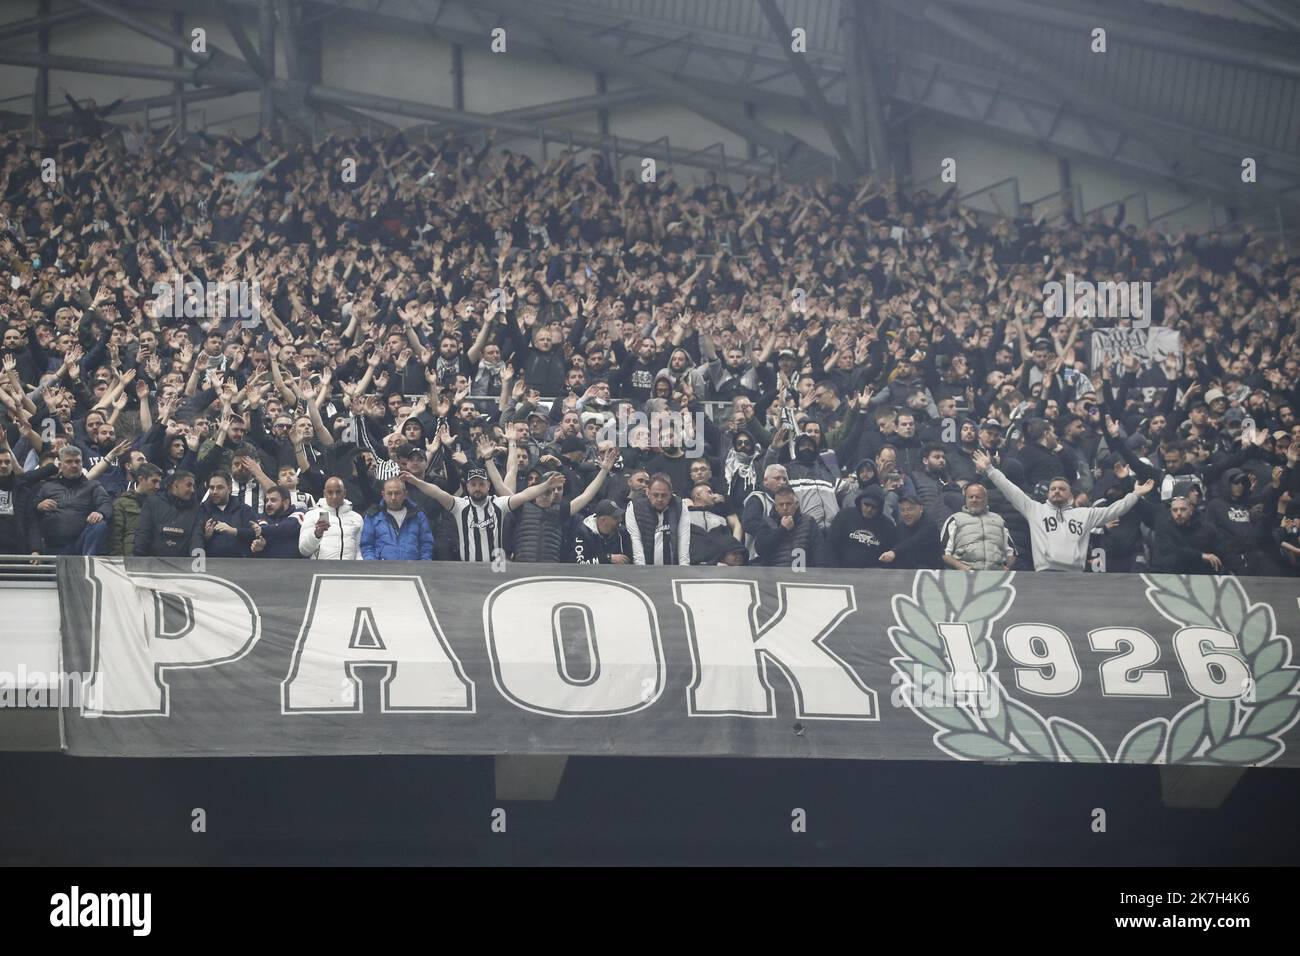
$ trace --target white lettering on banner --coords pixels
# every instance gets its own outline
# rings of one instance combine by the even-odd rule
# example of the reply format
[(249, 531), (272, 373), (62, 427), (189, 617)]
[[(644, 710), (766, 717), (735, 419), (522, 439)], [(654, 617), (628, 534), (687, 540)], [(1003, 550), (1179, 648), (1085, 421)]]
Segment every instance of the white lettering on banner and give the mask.
[[(607, 716), (631, 713), (651, 706), (663, 693), (665, 669), (661, 637), (653, 604), (643, 592), (627, 584), (601, 579), (552, 577), (513, 580), (493, 590), (483, 606), (484, 625), (496, 686), (507, 699), (525, 710), (562, 717)], [(578, 675), (583, 666), (568, 659), (564, 638), (577, 636), (586, 643), (586, 674)], [(653, 681), (649, 694), (642, 688), (646, 681)]]
[[(86, 717), (168, 715), (171, 696), (164, 678), (169, 669), (195, 669), (212, 667), (240, 659), (250, 651), (260, 634), (260, 614), (246, 591), (227, 581), (204, 574), (127, 573), (121, 562), (86, 558), (86, 577), (93, 589), (95, 612), (92, 628), (92, 682), (83, 695), (83, 713)], [(185, 620), (181, 628), (167, 628), (167, 608), (180, 606)], [(197, 619), (192, 610), (195, 601), (204, 605), (204, 614)]]
[(765, 624), (758, 624), (759, 592), (756, 581), (678, 579), (673, 581), (675, 601), (684, 612), (694, 671), (688, 698), (689, 714), (776, 717), (768, 664), (774, 664), (782, 671), (794, 693), (796, 718), (879, 720), (876, 692), (867, 687), (850, 666), (823, 643), (839, 623), (857, 608), (854, 592), (850, 585), (777, 584), (778, 607)]
[(1041, 623), (1021, 623), (1005, 628), (1003, 639), (1008, 656), (1017, 664), (1026, 665), (1015, 670), (1016, 683), (1021, 690), (1040, 696), (1067, 696), (1077, 690), (1081, 682), (1081, 671), (1068, 635), (1055, 626)]
[[(1251, 677), (1251, 673), (1239, 655), (1241, 651), (1237, 638), (1233, 634), (1218, 628), (1202, 626), (1181, 627), (1174, 635), (1173, 642), (1178, 660), (1191, 690), (1202, 697), (1214, 699), (1233, 699), (1241, 696)], [(1206, 649), (1210, 648), (1229, 653), (1216, 653)]]
[(1129, 627), (1108, 627), (1091, 630), (1087, 635), (1093, 651), (1117, 651), (1126, 646), (1126, 652), (1103, 661), (1099, 667), (1103, 697), (1122, 696), (1168, 698), (1170, 694), (1168, 675), (1163, 670), (1147, 669), (1159, 661), (1160, 651), (1158, 642), (1148, 633), (1140, 629)]
[(1125, 352), (1131, 352), (1143, 368), (1160, 363), (1170, 354), (1181, 354), (1181, 335), (1178, 329), (1161, 326), (1153, 326), (1147, 328), (1094, 330), (1091, 335), (1091, 370), (1097, 372), (1104, 364), (1113, 363)]
[(289, 674), (281, 685), (281, 713), (363, 713), (363, 695), (355, 667), (370, 665), (384, 667), (380, 712), (475, 712), (475, 690), (442, 631), (422, 580), (417, 576), (314, 575), (304, 621), (296, 642)]

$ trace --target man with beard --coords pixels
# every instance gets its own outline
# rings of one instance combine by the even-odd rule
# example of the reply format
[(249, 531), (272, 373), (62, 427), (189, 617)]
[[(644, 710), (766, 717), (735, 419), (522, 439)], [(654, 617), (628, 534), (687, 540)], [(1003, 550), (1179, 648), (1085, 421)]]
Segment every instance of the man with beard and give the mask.
[[(534, 487), (544, 486), (545, 490), (534, 500), (526, 502), (520, 507), (513, 534), (513, 560), (531, 563), (563, 561), (566, 549), (565, 531), (572, 516), (583, 511), (597, 496), (618, 456), (618, 449), (611, 447), (602, 454), (600, 471), (580, 496), (568, 502), (562, 500), (563, 476), (558, 473), (550, 473)], [(638, 496), (630, 500), (640, 500)]]
[(756, 464), (756, 447), (754, 439), (749, 433), (742, 431), (735, 431), (732, 436), (731, 447), (728, 452), (723, 467), (723, 476), (726, 487), (726, 494), (734, 510), (739, 512), (743, 509), (745, 500), (757, 485)]
[(1036, 571), (1082, 571), (1086, 559), (1092, 529), (1120, 517), (1136, 506), (1141, 498), (1155, 487), (1151, 479), (1141, 483), (1119, 501), (1104, 508), (1083, 508), (1070, 506), (1073, 496), (1069, 480), (1059, 475), (1050, 480), (1046, 503), (1041, 503), (1031, 498), (994, 466), (988, 456), (981, 452), (974, 457), (980, 472), (986, 474), (1016, 510), (1025, 517), (1029, 525), (1034, 566)]
[(480, 445), (480, 454), (484, 456), (486, 468), (473, 466), (465, 472), (465, 496), (456, 496), (408, 471), (403, 471), (400, 476), (408, 484), (423, 492), (449, 513), (457, 531), (460, 560), (470, 562), (490, 562), (503, 546), (502, 527), (505, 514), (565, 486), (565, 476), (559, 473), (516, 494), (490, 495), (492, 485), (504, 487), (487, 443)]
[(847, 568), (880, 568), (880, 556), (894, 548), (899, 532), (893, 522), (884, 513), (885, 492), (877, 485), (870, 485), (857, 493), (852, 507), (847, 507), (837, 514), (826, 535), (827, 564), (834, 567)]
[[(739, 346), (733, 345), (725, 349), (722, 356), (709, 363), (705, 372), (709, 386), (709, 398), (718, 401), (732, 401), (740, 394), (757, 400), (764, 390), (764, 385), (757, 367), (745, 361), (745, 353)], [(702, 341), (710, 340), (708, 336), (702, 336)]]
[(274, 486), (265, 494), (265, 513), (257, 522), (260, 532), (251, 544), (250, 549), (255, 557), (299, 559), (303, 557), (299, 549), (299, 541), (303, 525), (303, 513), (293, 510), (292, 492), (282, 486)]
[(208, 480), (208, 496), (201, 506), (204, 521), (203, 530), (207, 552), (210, 557), (249, 557), (251, 553), (250, 547), (259, 530), (256, 524), (256, 514), (246, 505), (231, 497), (231, 480), (228, 473), (216, 472)]
[(194, 552), (202, 550), (204, 542), (202, 513), (195, 492), (195, 479), (193, 474), (184, 470), (176, 470), (171, 476), (167, 491), (149, 496), (144, 500), (132, 547), (132, 555), (147, 557), (190, 557)]
[(916, 498), (922, 502), (927, 515), (938, 528), (960, 503), (961, 488), (949, 478), (946, 463), (946, 451), (940, 443), (932, 443), (925, 446), (922, 458), (922, 468), (911, 474)]
[(681, 497), (673, 493), (673, 482), (667, 474), (657, 473), (652, 476), (645, 495), (630, 499), (624, 515), (632, 538), (634, 564), (639, 565), (690, 565), (690, 505)]
[(639, 407), (651, 396), (653, 384), (658, 370), (664, 366), (667, 356), (657, 348), (655, 341), (652, 337), (646, 336), (641, 339), (634, 357), (626, 348), (621, 339), (615, 338), (612, 343), (619, 366), (615, 382), (616, 393), (619, 397), (629, 399)]
[(1186, 574), (1220, 573), (1223, 569), (1223, 562), (1219, 555), (1212, 529), (1196, 516), (1193, 504), (1185, 496), (1172, 499), (1167, 513), (1157, 512), (1151, 566), (1152, 571), (1165, 573)]

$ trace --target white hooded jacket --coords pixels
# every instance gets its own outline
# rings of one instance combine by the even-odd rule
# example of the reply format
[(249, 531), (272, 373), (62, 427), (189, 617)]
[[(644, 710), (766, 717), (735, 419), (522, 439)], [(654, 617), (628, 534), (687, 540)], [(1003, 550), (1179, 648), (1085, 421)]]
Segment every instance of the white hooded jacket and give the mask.
[[(346, 500), (337, 510), (322, 502), (304, 515), (299, 541), (299, 550), (304, 557), (333, 560), (360, 560), (360, 542), (364, 520), (360, 514), (354, 511), (350, 501)], [(315, 525), (323, 514), (329, 519), (329, 527), (319, 539), (315, 536)]]

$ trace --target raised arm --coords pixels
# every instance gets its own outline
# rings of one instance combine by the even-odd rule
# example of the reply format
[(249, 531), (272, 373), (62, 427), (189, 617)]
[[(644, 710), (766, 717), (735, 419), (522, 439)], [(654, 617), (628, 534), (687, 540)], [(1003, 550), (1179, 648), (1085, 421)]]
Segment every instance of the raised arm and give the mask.
[(1088, 509), (1089, 515), (1085, 521), (1086, 529), (1101, 527), (1121, 517), (1137, 505), (1141, 498), (1152, 490), (1156, 483), (1149, 479), (1134, 486), (1134, 490), (1119, 500), (1105, 507), (1095, 507)]
[(570, 511), (575, 514), (580, 512), (588, 506), (593, 501), (603, 485), (618, 456), (618, 448), (609, 448), (602, 456), (600, 470), (585, 490), (570, 503)]
[(974, 452), (973, 457), (977, 470), (986, 475), (1018, 511), (1027, 517), (1031, 516), (1034, 509), (1035, 502), (996, 468), (992, 466), (990, 456), (978, 450)]

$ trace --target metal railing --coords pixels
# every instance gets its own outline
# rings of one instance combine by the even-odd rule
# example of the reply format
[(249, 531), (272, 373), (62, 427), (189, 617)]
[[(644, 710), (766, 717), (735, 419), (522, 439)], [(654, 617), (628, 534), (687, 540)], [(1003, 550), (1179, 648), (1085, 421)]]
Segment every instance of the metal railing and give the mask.
[(1149, 211), (1147, 194), (1140, 191), (1128, 194), (1085, 212), (1084, 219), (1090, 219), (1095, 213), (1103, 213), (1122, 204), (1125, 206), (1125, 225), (1132, 224), (1145, 229), (1152, 223)]
[(0, 586), (12, 584), (53, 584), (57, 579), (57, 558), (49, 556), (13, 555), (0, 555)]
[[(1038, 207), (1050, 203), (1055, 211), (1047, 216), (1046, 222), (1053, 223), (1063, 219), (1067, 210), (1078, 220), (1082, 217), (1083, 211), (1082, 189), (1077, 183), (1072, 185), (1032, 200), (1026, 201), (1036, 215), (1038, 211)], [(1068, 207), (1066, 202), (1061, 200), (1068, 200)]]

